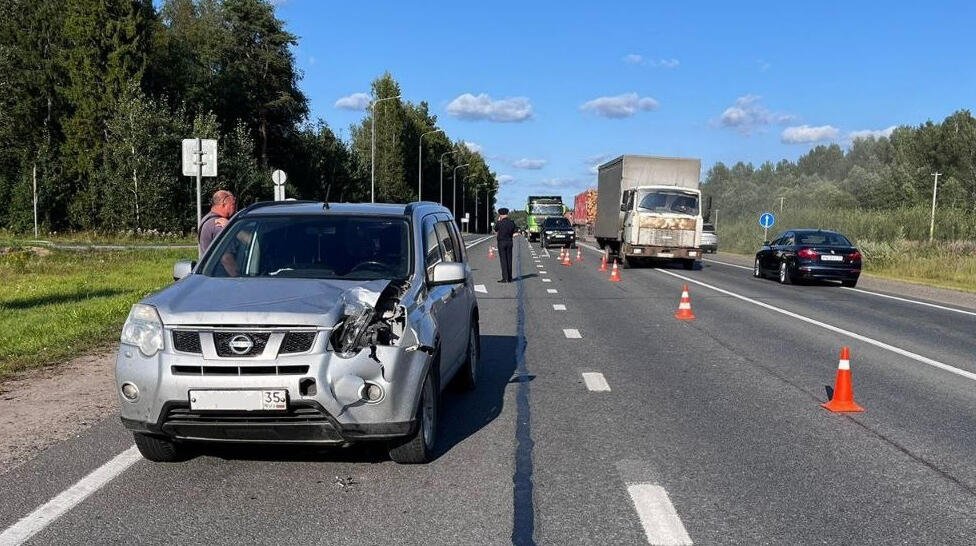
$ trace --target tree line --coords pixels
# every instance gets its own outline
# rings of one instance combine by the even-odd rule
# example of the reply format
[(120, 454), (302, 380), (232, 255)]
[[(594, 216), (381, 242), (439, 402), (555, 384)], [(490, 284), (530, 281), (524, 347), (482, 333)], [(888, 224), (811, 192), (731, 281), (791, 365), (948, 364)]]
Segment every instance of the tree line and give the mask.
[(976, 120), (968, 110), (960, 110), (948, 116), (940, 123), (929, 121), (920, 125), (896, 127), (889, 136), (855, 138), (846, 150), (835, 144), (817, 146), (795, 161), (765, 162), (757, 168), (750, 163), (739, 162), (730, 167), (718, 162), (706, 174), (702, 190), (713, 199), (712, 207), (729, 219), (763, 210), (777, 211), (782, 203), (793, 209), (890, 212), (931, 206), (934, 180), (933, 173), (939, 172), (937, 199), (939, 210), (950, 210), (969, 224), (968, 229), (956, 230), (961, 233), (972, 232), (976, 222)]
[[(204, 198), (220, 187), (235, 192), (241, 205), (272, 198), (271, 171), (279, 167), (288, 173), (288, 197), (342, 201), (370, 201), (371, 109), (350, 130), (350, 141), (341, 140), (323, 119), (309, 120), (309, 102), (300, 87), (301, 74), (291, 50), (299, 40), (287, 30), (268, 0), (166, 0), (157, 6), (150, 0), (0, 0), (0, 129), (0, 226), (17, 231), (32, 229), (35, 189), (41, 228), (46, 231), (77, 230), (188, 232), (195, 228), (195, 181), (181, 175), (180, 143), (185, 137), (218, 139), (218, 178), (204, 178)], [(494, 197), (498, 184), (482, 157), (439, 129), (428, 105), (395, 99), (378, 103), (376, 109), (376, 201), (401, 202), (416, 200), (421, 134), (432, 132), (422, 139), (423, 198), (439, 200), (441, 157), (448, 181), (456, 165), (470, 164), (459, 172), (458, 210), (474, 211), (475, 198), (482, 212), (486, 193)], [(375, 100), (401, 95), (398, 83), (388, 72), (371, 83)], [(447, 193), (444, 200), (450, 206), (455, 196)]]

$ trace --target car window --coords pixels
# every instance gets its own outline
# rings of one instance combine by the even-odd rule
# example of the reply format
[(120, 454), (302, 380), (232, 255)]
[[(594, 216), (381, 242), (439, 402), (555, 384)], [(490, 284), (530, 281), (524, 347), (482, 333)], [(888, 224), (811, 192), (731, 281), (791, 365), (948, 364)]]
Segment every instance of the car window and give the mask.
[(443, 260), (447, 262), (454, 262), (458, 261), (459, 256), (452, 238), (448, 222), (441, 221), (436, 223), (435, 228), (438, 240), (440, 244)]
[(438, 241), (438, 237), (435, 229), (436, 219), (432, 216), (427, 216), (423, 222), (423, 229), (425, 264), (425, 268), (429, 274), (432, 267), (442, 260), (441, 249)]
[(704, 225), (703, 223), (703, 231), (710, 232), (714, 232), (715, 230), (714, 225), (709, 223), (705, 223)]
[(851, 246), (850, 241), (840, 234), (829, 232), (813, 232), (799, 234), (799, 244), (838, 246)]
[(215, 277), (274, 277), (364, 280), (406, 278), (410, 273), (410, 231), (408, 222), (401, 217), (327, 215), (289, 216), (266, 215), (232, 223), (227, 232), (208, 255), (200, 273)]
[(453, 222), (448, 222), (452, 238), (456, 252), (455, 254), (458, 262), (462, 262), (465, 261), (465, 250), (463, 242), (463, 238), (458, 230), (457, 225)]

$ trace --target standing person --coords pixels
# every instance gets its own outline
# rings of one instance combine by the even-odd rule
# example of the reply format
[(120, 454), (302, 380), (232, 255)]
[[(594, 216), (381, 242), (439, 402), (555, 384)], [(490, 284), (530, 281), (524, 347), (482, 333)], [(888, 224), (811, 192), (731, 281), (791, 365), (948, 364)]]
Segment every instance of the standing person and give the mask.
[(509, 210), (503, 207), (498, 209), (498, 213), (499, 217), (495, 227), (502, 277), (503, 278), (497, 282), (506, 283), (512, 282), (512, 265), (513, 237), (517, 229), (515, 224), (508, 216)]
[(203, 255), (223, 228), (227, 224), (229, 219), (236, 211), (236, 199), (232, 193), (226, 190), (218, 190), (213, 195), (211, 199), (211, 209), (202, 219), (198, 229), (199, 255)]

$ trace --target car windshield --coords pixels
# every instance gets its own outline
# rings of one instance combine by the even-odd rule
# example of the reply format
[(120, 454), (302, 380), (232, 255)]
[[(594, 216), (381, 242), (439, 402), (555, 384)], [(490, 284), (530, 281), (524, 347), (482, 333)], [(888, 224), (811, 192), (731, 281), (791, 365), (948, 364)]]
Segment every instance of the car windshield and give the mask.
[(201, 271), (204, 275), (214, 277), (275, 277), (362, 280), (406, 278), (410, 273), (410, 257), (409, 226), (406, 220), (398, 217), (352, 216), (260, 216), (241, 220), (233, 223), (207, 258)]
[(557, 217), (553, 218), (548, 218), (544, 223), (544, 228), (569, 228), (570, 226), (568, 219), (561, 217)]
[(643, 210), (661, 213), (674, 213), (692, 215), (697, 215), (699, 210), (698, 198), (696, 194), (683, 192), (675, 190), (656, 190), (652, 191), (647, 191), (641, 194), (638, 207)]
[(797, 234), (797, 244), (812, 245), (841, 246), (852, 246), (851, 242), (846, 238), (838, 233), (828, 232), (819, 232), (803, 233), (801, 232)]
[(530, 206), (531, 214), (538, 215), (560, 215), (564, 212), (561, 204), (534, 204)]

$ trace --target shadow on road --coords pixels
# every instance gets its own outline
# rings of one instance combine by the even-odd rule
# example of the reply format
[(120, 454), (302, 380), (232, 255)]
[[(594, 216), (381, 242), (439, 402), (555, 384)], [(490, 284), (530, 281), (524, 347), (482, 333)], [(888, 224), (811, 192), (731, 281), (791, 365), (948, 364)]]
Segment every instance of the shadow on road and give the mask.
[[(442, 394), (439, 425), (435, 454), (438, 458), (483, 428), (499, 416), (503, 408), (505, 391), (516, 368), (515, 358), (516, 336), (481, 335), (481, 358), (477, 388), (472, 391), (461, 391), (449, 384)], [(380, 442), (364, 442), (346, 447), (318, 447), (250, 444), (234, 445), (212, 444), (198, 444), (194, 446), (193, 456), (210, 456), (231, 460), (378, 463), (388, 461), (387, 444)]]
[(5, 301), (0, 301), (0, 308), (12, 310), (28, 309), (39, 306), (69, 303), (73, 303), (90, 299), (115, 296), (125, 292), (113, 289), (99, 289), (47, 295), (17, 299)]

